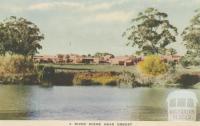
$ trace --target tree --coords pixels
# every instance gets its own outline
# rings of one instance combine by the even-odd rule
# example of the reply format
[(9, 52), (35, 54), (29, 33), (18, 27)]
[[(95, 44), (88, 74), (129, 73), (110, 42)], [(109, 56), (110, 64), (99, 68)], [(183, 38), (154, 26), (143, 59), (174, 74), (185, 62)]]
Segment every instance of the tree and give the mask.
[(2, 23), (0, 23), (0, 55), (5, 55), (6, 52), (5, 47), (6, 35), (7, 37), (5, 30), (4, 24)]
[(5, 53), (15, 54), (19, 54), (24, 56), (25, 57), (30, 56), (34, 56), (37, 52), (38, 54), (38, 49), (40, 49), (43, 47), (40, 45), (40, 41), (44, 39), (44, 35), (41, 33), (39, 28), (33, 23), (29, 21), (24, 18), (18, 18), (14, 16), (11, 16), (11, 17), (3, 21), (4, 22), (0, 24), (0, 52), (5, 55)]
[(106, 52), (100, 53), (102, 52), (96, 52), (94, 56), (97, 57), (102, 57), (107, 55), (111, 55), (110, 56), (114, 57), (114, 55)]
[(167, 48), (167, 53), (171, 55), (173, 55), (177, 54), (177, 51), (173, 48), (169, 48), (168, 50)]
[(144, 12), (140, 12), (136, 18), (132, 19), (132, 26), (126, 30), (123, 34), (128, 40), (127, 46), (128, 45), (130, 45), (134, 47), (136, 46), (139, 50), (137, 53), (142, 53), (146, 55), (153, 54), (165, 54), (166, 50), (166, 46), (170, 44), (172, 42), (176, 42), (177, 28), (170, 24), (167, 18), (168, 16), (166, 13), (160, 12), (156, 9), (154, 8), (147, 8)]
[(195, 10), (196, 14), (190, 21), (190, 25), (183, 30), (182, 35), (183, 40), (187, 50), (186, 56), (187, 54), (188, 56), (196, 58), (200, 56), (200, 10)]

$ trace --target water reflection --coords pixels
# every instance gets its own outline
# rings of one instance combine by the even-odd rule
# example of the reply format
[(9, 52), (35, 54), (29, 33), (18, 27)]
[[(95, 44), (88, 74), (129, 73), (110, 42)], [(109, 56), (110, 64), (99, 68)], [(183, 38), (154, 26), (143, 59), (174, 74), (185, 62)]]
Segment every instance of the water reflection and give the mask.
[(30, 89), (25, 86), (0, 86), (0, 119), (26, 119), (26, 118), (28, 115), (29, 108), (30, 104), (29, 99), (30, 101), (29, 96)]
[[(150, 121), (161, 120), (167, 120), (167, 115), (166, 98), (169, 93), (175, 89), (165, 89), (143, 88), (127, 89), (112, 87), (69, 87), (57, 86), (50, 88), (44, 88), (36, 86), (20, 86), (6, 85), (4, 86), (0, 86), (0, 119), (47, 119), (84, 120), (146, 120)], [(196, 90), (194, 91), (197, 92), (197, 96), (200, 96), (200, 92)]]

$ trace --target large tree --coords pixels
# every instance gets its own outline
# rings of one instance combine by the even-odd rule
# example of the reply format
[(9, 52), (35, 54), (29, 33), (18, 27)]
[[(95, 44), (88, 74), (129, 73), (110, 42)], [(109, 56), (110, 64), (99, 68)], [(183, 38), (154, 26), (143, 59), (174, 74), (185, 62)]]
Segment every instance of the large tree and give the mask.
[(11, 17), (3, 21), (0, 25), (0, 53), (3, 54), (9, 53), (14, 54), (18, 54), (22, 55), (26, 57), (28, 56), (32, 56), (39, 52), (37, 50), (42, 48), (41, 44), (40, 46), (40, 41), (44, 39), (44, 35), (41, 33), (39, 28), (35, 24), (30, 21), (29, 21), (24, 18), (18, 18), (14, 16), (11, 16)]
[(136, 18), (132, 19), (132, 24), (123, 34), (128, 40), (127, 46), (128, 45), (130, 45), (134, 47), (136, 47), (140, 50), (136, 53), (141, 53), (145, 55), (152, 54), (165, 54), (166, 50), (166, 46), (170, 44), (171, 43), (176, 41), (177, 29), (177, 28), (170, 24), (167, 18), (168, 16), (167, 14), (163, 12), (159, 12), (157, 9), (153, 8), (147, 8), (144, 12), (140, 12)]
[(184, 31), (182, 33), (183, 40), (187, 50), (187, 55), (191, 57), (200, 57), (200, 10), (195, 10), (196, 14), (190, 21), (190, 25), (184, 29)]

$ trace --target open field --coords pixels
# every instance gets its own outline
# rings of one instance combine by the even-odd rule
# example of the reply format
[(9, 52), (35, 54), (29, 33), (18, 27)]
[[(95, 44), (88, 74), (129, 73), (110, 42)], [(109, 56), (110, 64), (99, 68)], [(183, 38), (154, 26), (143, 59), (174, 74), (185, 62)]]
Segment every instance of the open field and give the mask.
[(73, 72), (87, 71), (98, 72), (119, 72), (128, 71), (132, 73), (136, 71), (136, 67), (134, 66), (127, 66), (111, 65), (105, 65), (107, 64), (103, 65), (89, 64), (66, 64), (62, 65), (50, 64), (43, 64), (47, 66), (51, 66), (55, 68), (60, 71)]
[[(112, 72), (110, 71), (119, 72), (128, 71), (132, 73), (135, 72), (136, 72), (136, 65), (128, 66), (113, 65), (105, 64), (100, 64), (102, 65), (98, 64), (53, 64), (47, 63), (49, 64), (42, 64), (46, 66), (51, 66), (57, 69), (68, 71), (86, 71), (103, 72)], [(180, 64), (179, 66), (178, 64), (176, 68), (178, 72), (184, 72), (189, 73), (200, 72), (200, 67), (194, 66), (189, 66), (191, 67), (183, 68)]]
[[(47, 63), (49, 64), (42, 64), (46, 66), (51, 66), (55, 68), (57, 72), (118, 72), (120, 73), (124, 71), (136, 74), (138, 74), (138, 72), (136, 66), (137, 65), (127, 66), (114, 65), (104, 64), (72, 64), (51, 64)], [(200, 67), (194, 66), (192, 66), (185, 68), (180, 65), (177, 65), (176, 68), (176, 72), (180, 74), (182, 73), (189, 74), (199, 74), (200, 72)]]

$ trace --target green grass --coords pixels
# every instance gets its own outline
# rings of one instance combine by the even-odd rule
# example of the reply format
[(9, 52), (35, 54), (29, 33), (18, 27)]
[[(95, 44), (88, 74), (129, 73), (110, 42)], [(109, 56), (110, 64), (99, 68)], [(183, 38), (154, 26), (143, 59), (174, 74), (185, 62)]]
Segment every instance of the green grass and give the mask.
[(43, 64), (48, 66), (52, 66), (56, 68), (58, 69), (56, 70), (63, 71), (72, 71), (76, 72), (85, 71), (89, 71), (104, 72), (118, 72), (127, 71), (132, 72), (132, 73), (136, 71), (136, 67), (134, 66), (127, 66), (111, 65), (107, 64), (103, 65), (87, 64), (69, 64), (61, 65), (57, 64), (59, 65), (53, 64)]
[(186, 73), (191, 74), (192, 73), (196, 73), (200, 72), (200, 67), (198, 66), (192, 66), (185, 68), (184, 69), (181, 65), (177, 65), (177, 72), (180, 73)]
[[(98, 64), (99, 65), (93, 64), (66, 64), (62, 65), (58, 64), (53, 64), (47, 63), (49, 64), (44, 64), (42, 65), (48, 66), (52, 66), (56, 68), (58, 69), (56, 70), (69, 71), (79, 72), (82, 71), (88, 71), (105, 72), (113, 72), (111, 71), (118, 72), (127, 71), (132, 73), (136, 72), (136, 67), (135, 65), (131, 66), (127, 66), (113, 65), (106, 64), (102, 65)], [(189, 73), (200, 72), (200, 67), (194, 66), (193, 66), (187, 68), (183, 68), (181, 65), (177, 65), (177, 72), (184, 73)]]
[[(58, 64), (44, 64), (42, 65), (48, 66), (52, 66), (56, 68), (57, 68), (58, 71), (69, 72), (78, 72), (82, 71), (81, 72), (87, 71), (104, 72), (118, 72), (127, 71), (133, 73), (138, 72), (136, 71), (136, 67), (135, 65), (131, 66), (127, 66), (113, 65), (106, 64), (102, 65), (98, 64), (99, 65), (93, 64), (66, 64), (62, 65)], [(198, 67), (192, 66), (187, 68), (183, 68), (181, 65), (177, 65), (177, 72), (182, 73), (189, 73), (200, 72), (200, 67)]]

